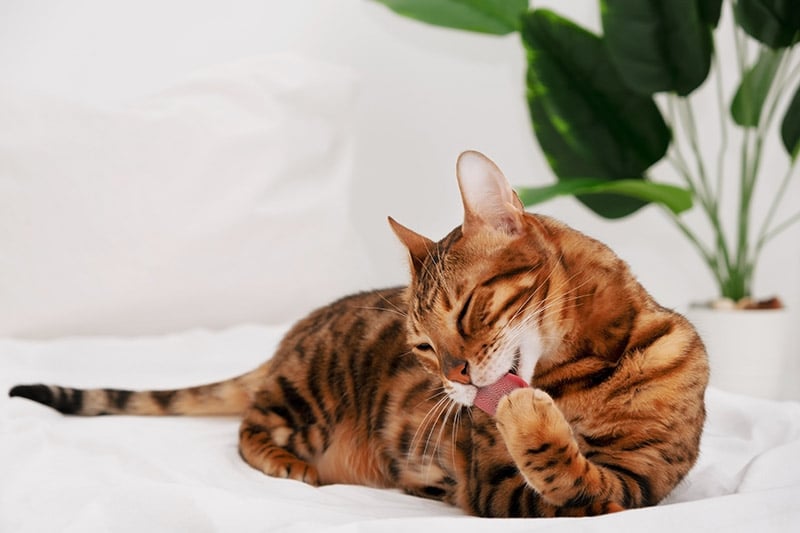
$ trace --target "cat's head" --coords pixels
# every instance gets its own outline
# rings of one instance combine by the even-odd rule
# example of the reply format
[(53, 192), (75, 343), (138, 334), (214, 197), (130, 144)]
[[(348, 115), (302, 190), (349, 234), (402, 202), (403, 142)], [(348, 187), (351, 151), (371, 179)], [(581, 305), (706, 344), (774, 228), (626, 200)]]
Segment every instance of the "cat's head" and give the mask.
[(452, 399), (463, 405), (472, 405), (478, 388), (492, 384), (511, 371), (530, 383), (537, 362), (547, 342), (555, 332), (548, 331), (547, 300), (552, 273), (557, 268), (559, 257), (553, 245), (546, 237), (546, 230), (535, 216), (525, 213), (522, 204), (499, 168), (479, 152), (470, 151), (462, 153), (455, 167), (464, 207), (464, 222), (439, 242), (435, 242), (389, 219), (393, 229), (409, 252), (412, 276), (408, 291), (408, 321), (409, 341), (414, 351), (426, 367), (440, 375), (445, 389)]

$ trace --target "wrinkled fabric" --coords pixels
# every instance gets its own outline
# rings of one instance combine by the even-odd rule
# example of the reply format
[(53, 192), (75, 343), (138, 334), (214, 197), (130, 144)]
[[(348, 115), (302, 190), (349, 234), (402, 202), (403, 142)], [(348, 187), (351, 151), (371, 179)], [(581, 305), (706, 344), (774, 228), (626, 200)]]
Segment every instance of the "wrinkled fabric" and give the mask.
[[(708, 418), (697, 466), (666, 500), (658, 506), (594, 518), (489, 520), (465, 516), (461, 510), (445, 504), (406, 495), (398, 490), (381, 490), (343, 484), (316, 488), (294, 481), (270, 478), (248, 467), (237, 453), (238, 419), (228, 418), (67, 417), (30, 401), (0, 396), (0, 532), (85, 531), (137, 532), (146, 531), (240, 532), (283, 531), (389, 532), (455, 530), (461, 533), (496, 531), (631, 531), (666, 532), (703, 530), (728, 531), (795, 531), (800, 518), (800, 403), (760, 400), (709, 389), (707, 396)], [(12, 384), (42, 382), (85, 387), (163, 388), (197, 384), (236, 375), (258, 365), (271, 354), (286, 327), (246, 325), (216, 332), (197, 330), (157, 337), (91, 337), (41, 341), (0, 340), (0, 386), (6, 391)]]

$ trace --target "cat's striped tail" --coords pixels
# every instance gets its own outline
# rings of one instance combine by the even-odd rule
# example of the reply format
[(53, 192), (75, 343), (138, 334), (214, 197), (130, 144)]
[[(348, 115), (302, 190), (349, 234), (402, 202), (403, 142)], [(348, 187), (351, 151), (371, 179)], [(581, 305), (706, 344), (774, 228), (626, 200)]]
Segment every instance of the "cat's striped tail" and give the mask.
[(256, 389), (255, 385), (266, 370), (265, 365), (257, 369), (241, 376), (211, 384), (171, 390), (136, 391), (116, 389), (81, 389), (64, 387), (55, 385), (35, 384), (14, 386), (9, 392), (9, 396), (26, 398), (50, 407), (64, 414), (85, 416), (106, 415), (239, 415), (244, 413), (251, 404), (253, 395)]

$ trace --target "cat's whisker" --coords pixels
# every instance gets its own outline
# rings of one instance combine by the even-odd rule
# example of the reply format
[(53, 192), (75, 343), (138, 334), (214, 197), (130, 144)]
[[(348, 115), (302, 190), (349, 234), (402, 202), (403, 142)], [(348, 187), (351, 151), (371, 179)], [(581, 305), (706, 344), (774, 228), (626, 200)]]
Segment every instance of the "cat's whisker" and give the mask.
[[(563, 251), (562, 254), (558, 261), (555, 262), (553, 267), (545, 278), (533, 289), (528, 297), (520, 306), (511, 318), (509, 319), (508, 324), (511, 324), (514, 320), (527, 306), (535, 295), (544, 284), (549, 282), (549, 281), (556, 270), (556, 266), (555, 265), (559, 264), (563, 256)], [(532, 272), (536, 268), (533, 265), (528, 271), (528, 273)]]
[(356, 308), (358, 309), (369, 310), (373, 310), (393, 313), (398, 315), (405, 319), (409, 318), (407, 314), (395, 309), (384, 308), (380, 307), (370, 306), (361, 306)]
[[(569, 303), (588, 296), (588, 295), (570, 295), (585, 285), (588, 281), (581, 283), (555, 298), (540, 302), (540, 306), (536, 308), (528, 314), (526, 318), (530, 318), (537, 317), (545, 311), (565, 303)], [(529, 298), (522, 304), (509, 321), (507, 325), (511, 325), (519, 314), (524, 311), (535, 293), (539, 289), (535, 289)], [(582, 274), (582, 272), (578, 272), (562, 281), (559, 285), (551, 290), (558, 291), (565, 285), (572, 282), (574, 278)], [(546, 318), (550, 315), (545, 315), (544, 318)]]
[(551, 316), (550, 312), (554, 313), (561, 310), (560, 304), (566, 304), (575, 302), (581, 299), (591, 296), (587, 294), (581, 294), (583, 295), (568, 296), (564, 296), (552, 302), (548, 302), (548, 304), (534, 310), (534, 315), (542, 315), (543, 320), (548, 318)]
[(398, 306), (392, 302), (382, 294), (379, 293), (381, 299), (398, 312), (398, 314), (407, 318), (408, 315), (406, 311)]
[(451, 400), (449, 397), (443, 397), (440, 401), (434, 415), (431, 420), (431, 422), (428, 426), (428, 433), (425, 446), (423, 450), (423, 457), (427, 456), (427, 452), (431, 439), (442, 416), (450, 404)]
[[(432, 419), (432, 423), (428, 427), (426, 442), (422, 452), (421, 458), (424, 464), (424, 458), (428, 456), (428, 451), (434, 431), (443, 414), (448, 407), (448, 403), (449, 397), (444, 399), (437, 404), (437, 408), (435, 416)], [(435, 452), (431, 452), (432, 456)]]
[(435, 459), (440, 456), (440, 447), (443, 435), (448, 425), (448, 421), (453, 410), (457, 405), (454, 401), (450, 400), (449, 404), (443, 418), (441, 418), (441, 425), (433, 448), (430, 455), (430, 460), (427, 467), (426, 476), (428, 475)]
[(429, 262), (433, 264), (439, 270), (438, 262), (433, 258), (433, 251), (437, 252), (438, 256), (441, 257), (440, 250), (439, 252), (438, 246), (434, 245), (434, 250), (428, 249), (426, 259), (422, 263), (422, 267), (426, 275), (432, 278), (437, 278), (437, 276), (430, 270), (429, 266)]
[(436, 390), (432, 395), (420, 401), (414, 408), (418, 407), (423, 404), (431, 401), (438, 397), (448, 395), (443, 386), (439, 386)]
[(457, 461), (456, 456), (456, 451), (457, 447), (458, 439), (457, 440), (460, 425), (462, 412), (464, 411), (464, 408), (460, 407), (456, 411), (454, 417), (454, 421), (453, 426), (451, 432), (451, 468), (455, 469)]
[(441, 391), (426, 401), (430, 401), (441, 393), (443, 395), (428, 411), (417, 428), (409, 446), (408, 455), (409, 462), (420, 442), (421, 432), (424, 434), (425, 429), (433, 422), (435, 421), (438, 416), (433, 414), (449, 399), (445, 392)]
[[(525, 301), (521, 304), (498, 334), (502, 335), (505, 329), (512, 325), (520, 314), (527, 310), (528, 306), (541, 287), (550, 280), (553, 274), (556, 270), (555, 265), (542, 282), (532, 289)], [(578, 272), (562, 281), (554, 290), (558, 291), (565, 285), (571, 282), (581, 272)], [(568, 293), (580, 287), (579, 286), (567, 292)], [(533, 266), (529, 271), (529, 272), (533, 270)]]

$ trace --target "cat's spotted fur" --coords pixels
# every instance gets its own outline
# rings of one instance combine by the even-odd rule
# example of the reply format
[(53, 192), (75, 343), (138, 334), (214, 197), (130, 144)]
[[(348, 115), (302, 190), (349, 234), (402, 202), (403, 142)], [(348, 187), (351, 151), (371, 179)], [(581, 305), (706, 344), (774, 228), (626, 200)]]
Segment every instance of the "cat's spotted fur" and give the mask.
[[(38, 401), (70, 414), (241, 414), (240, 451), (246, 462), (267, 474), (316, 484), (349, 483), (400, 488), (417, 495), (444, 500), (480, 516), (547, 516), (595, 514), (655, 504), (671, 491), (695, 463), (705, 415), (703, 399), (708, 370), (703, 344), (687, 320), (655, 303), (629, 272), (627, 266), (604, 245), (550, 218), (526, 213), (499, 170), (481, 154), (469, 151), (460, 157), (457, 170), (465, 208), (465, 222), (436, 244), (392, 221), (392, 226), (411, 254), (412, 280), (409, 287), (369, 292), (345, 298), (312, 313), (293, 327), (270, 360), (250, 374), (215, 384), (174, 391), (81, 390), (41, 385), (16, 386), (11, 393)], [(532, 384), (502, 398), (494, 418), (471, 406), (478, 387), (489, 385), (512, 370)]]

